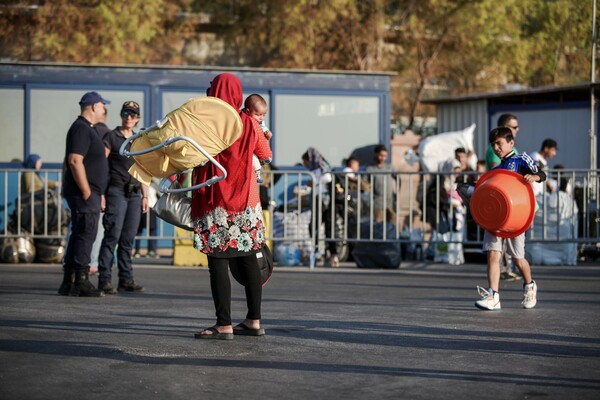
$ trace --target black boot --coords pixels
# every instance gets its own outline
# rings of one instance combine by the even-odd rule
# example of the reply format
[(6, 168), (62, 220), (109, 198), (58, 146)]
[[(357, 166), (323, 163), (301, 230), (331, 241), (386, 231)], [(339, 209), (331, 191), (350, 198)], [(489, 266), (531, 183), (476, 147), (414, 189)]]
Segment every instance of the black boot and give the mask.
[(69, 267), (65, 265), (64, 270), (63, 280), (59, 289), (58, 290), (58, 294), (64, 296), (68, 296), (74, 282), (74, 274), (73, 270)]
[(110, 282), (103, 282), (99, 281), (98, 284), (98, 289), (106, 294), (115, 294), (118, 292), (117, 291), (112, 285)]
[(89, 271), (75, 271), (75, 280), (69, 293), (69, 296), (90, 297), (103, 297), (104, 293), (96, 288), (89, 280)]
[(118, 291), (139, 292), (143, 292), (145, 290), (143, 286), (136, 284), (134, 280), (129, 280), (127, 281), (119, 282), (118, 289)]

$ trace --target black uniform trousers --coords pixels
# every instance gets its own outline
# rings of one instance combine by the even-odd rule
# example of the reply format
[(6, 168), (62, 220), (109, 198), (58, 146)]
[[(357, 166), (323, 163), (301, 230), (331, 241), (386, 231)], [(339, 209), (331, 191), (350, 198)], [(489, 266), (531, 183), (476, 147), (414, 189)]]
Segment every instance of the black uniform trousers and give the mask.
[(66, 198), (69, 207), (71, 211), (71, 231), (64, 259), (65, 268), (77, 272), (89, 271), (92, 247), (95, 240), (100, 216), (101, 198), (99, 194), (92, 192), (91, 196), (86, 200), (79, 196), (71, 196)]

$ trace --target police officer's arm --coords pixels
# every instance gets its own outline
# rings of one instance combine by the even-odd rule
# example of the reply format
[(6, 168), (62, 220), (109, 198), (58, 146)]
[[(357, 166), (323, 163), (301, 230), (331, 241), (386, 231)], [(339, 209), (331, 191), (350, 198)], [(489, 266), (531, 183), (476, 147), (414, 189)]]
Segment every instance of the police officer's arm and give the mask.
[(142, 202), (142, 213), (146, 213), (149, 209), (148, 204), (148, 193), (147, 186), (143, 184), (141, 184)]
[(68, 156), (68, 160), (69, 166), (71, 170), (75, 181), (82, 193), (83, 200), (87, 200), (91, 195), (91, 189), (89, 183), (87, 179), (85, 167), (83, 163), (84, 157), (83, 155), (75, 153), (70, 153)]

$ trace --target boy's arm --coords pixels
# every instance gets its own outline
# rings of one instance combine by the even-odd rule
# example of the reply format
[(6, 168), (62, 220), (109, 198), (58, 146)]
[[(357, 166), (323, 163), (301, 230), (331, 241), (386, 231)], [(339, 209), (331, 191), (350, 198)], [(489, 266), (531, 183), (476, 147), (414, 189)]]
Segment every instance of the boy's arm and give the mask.
[(538, 182), (542, 182), (546, 180), (546, 175), (543, 171), (539, 170), (535, 173), (529, 174), (525, 174), (524, 177), (529, 183)]
[(526, 171), (523, 175), (526, 180), (530, 183), (537, 182), (542, 182), (546, 180), (546, 174), (540, 169), (535, 166), (533, 168), (529, 168), (528, 167), (529, 171)]
[(525, 163), (523, 174), (524, 178), (530, 183), (535, 182), (542, 182), (546, 180), (546, 174), (538, 167), (536, 162), (529, 156), (525, 153), (522, 154), (524, 155), (520, 156)]
[(542, 182), (546, 180), (547, 178), (547, 174), (546, 176), (545, 172), (540, 169), (541, 170), (538, 170), (537, 174), (536, 174), (539, 178), (538, 182)]

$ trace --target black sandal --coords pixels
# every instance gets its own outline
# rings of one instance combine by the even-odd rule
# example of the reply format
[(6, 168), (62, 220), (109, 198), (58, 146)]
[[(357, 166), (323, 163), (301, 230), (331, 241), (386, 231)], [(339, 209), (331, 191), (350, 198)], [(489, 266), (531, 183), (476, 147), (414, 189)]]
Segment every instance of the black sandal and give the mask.
[(253, 329), (244, 324), (245, 323), (240, 323), (233, 328), (233, 334), (235, 335), (248, 336), (264, 336), (266, 331), (262, 328), (257, 329)]
[[(232, 340), (235, 338), (234, 337), (233, 333), (225, 333), (219, 332), (217, 328), (215, 327), (210, 327), (198, 333), (195, 333), (194, 336), (197, 339), (201, 339), (224, 340)], [(211, 334), (202, 334), (202, 332), (204, 332), (207, 331), (211, 332)]]

